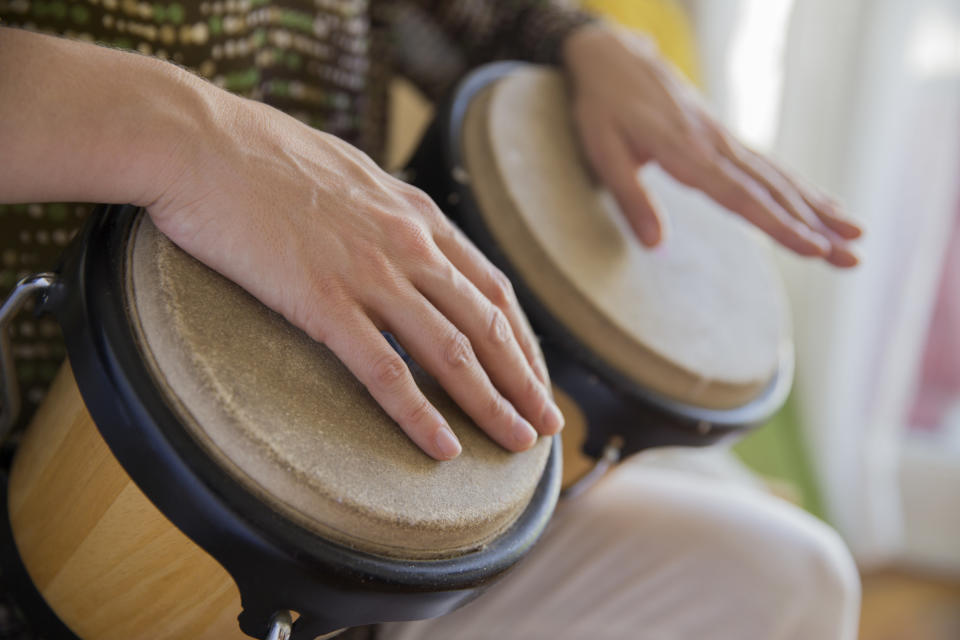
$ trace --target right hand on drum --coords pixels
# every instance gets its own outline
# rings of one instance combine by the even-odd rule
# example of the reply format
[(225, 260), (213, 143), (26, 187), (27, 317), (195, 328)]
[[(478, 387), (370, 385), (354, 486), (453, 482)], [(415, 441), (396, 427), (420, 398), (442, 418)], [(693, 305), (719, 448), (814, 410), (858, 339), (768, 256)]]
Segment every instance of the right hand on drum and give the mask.
[(458, 456), (461, 447), (443, 419), (417, 387), (405, 363), (380, 333), (388, 330), (486, 432), (506, 448), (516, 451), (530, 448), (539, 433), (552, 434), (560, 430), (563, 421), (546, 388), (546, 375), (534, 340), (507, 279), (489, 263), (446, 218), (427, 195), (382, 171), (370, 158), (343, 141), (310, 128), (268, 106), (218, 92), (216, 124), (202, 144), (186, 144), (182, 172), (148, 208), (157, 227), (181, 247), (236, 282), (319, 341), (329, 346), (419, 446), (438, 459)]
[[(0, 180), (0, 202), (66, 200), (124, 202), (145, 206), (159, 229), (189, 253), (232, 280), (336, 353), (384, 408), (425, 452), (438, 459), (456, 458), (462, 448), (444, 419), (419, 390), (406, 364), (380, 333), (388, 330), (485, 432), (507, 449), (517, 452), (531, 447), (539, 434), (555, 434), (564, 421), (551, 396), (541, 353), (506, 277), (488, 262), (422, 192), (388, 175), (359, 150), (265, 105), (235, 97), (175, 67), (148, 58), (1, 28), (0, 73), (16, 103), (0, 100), (0, 132), (7, 151), (20, 162)], [(36, 81), (69, 64), (72, 82)]]

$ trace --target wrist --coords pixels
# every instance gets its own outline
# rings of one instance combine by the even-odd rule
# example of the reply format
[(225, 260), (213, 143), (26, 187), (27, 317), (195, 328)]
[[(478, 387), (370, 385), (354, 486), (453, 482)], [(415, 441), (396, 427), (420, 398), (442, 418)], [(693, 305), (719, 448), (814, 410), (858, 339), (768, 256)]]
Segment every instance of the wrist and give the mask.
[(128, 202), (150, 208), (158, 208), (175, 199), (181, 199), (196, 173), (205, 165), (204, 158), (217, 137), (222, 135), (223, 123), (230, 118), (231, 102), (239, 99), (181, 68), (155, 59), (143, 58), (137, 76), (145, 88), (137, 101), (136, 108), (140, 110), (141, 128), (130, 142), (135, 148), (124, 178), (131, 186), (132, 198)]

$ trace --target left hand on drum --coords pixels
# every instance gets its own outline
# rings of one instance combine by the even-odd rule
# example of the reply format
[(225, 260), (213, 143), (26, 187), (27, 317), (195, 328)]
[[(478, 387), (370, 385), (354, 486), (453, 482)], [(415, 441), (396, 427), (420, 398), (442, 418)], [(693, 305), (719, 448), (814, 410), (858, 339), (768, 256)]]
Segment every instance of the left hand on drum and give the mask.
[(759, 154), (740, 144), (706, 111), (699, 98), (660, 57), (653, 43), (641, 36), (605, 25), (588, 25), (573, 33), (564, 44), (564, 61), (574, 89), (574, 117), (587, 158), (600, 179), (609, 187), (639, 239), (647, 246), (656, 246), (665, 236), (665, 215), (643, 186), (637, 172), (641, 166), (653, 160), (680, 182), (704, 192), (719, 204), (739, 214), (791, 250), (806, 256), (818, 256), (839, 267), (853, 267), (859, 261), (846, 242), (861, 236), (861, 229), (843, 215), (836, 204), (815, 189), (803, 184)]

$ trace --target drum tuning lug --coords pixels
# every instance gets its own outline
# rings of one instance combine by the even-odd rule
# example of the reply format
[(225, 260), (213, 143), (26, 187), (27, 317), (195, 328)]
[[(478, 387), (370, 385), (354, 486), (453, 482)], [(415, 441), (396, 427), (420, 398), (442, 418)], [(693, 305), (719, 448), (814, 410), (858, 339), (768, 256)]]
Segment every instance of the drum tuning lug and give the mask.
[(18, 417), (20, 409), (20, 395), (9, 332), (9, 325), (17, 314), (37, 294), (44, 295), (57, 283), (57, 276), (52, 273), (40, 273), (22, 279), (14, 288), (0, 307), (0, 374), (3, 378), (0, 382), (0, 431), (0, 443), (6, 440), (9, 431)]
[(291, 611), (279, 611), (273, 615), (269, 631), (265, 640), (289, 640), (291, 635), (293, 622)]
[(571, 499), (580, 495), (592, 486), (620, 461), (625, 443), (624, 437), (613, 434), (605, 445), (600, 458), (596, 460), (594, 466), (581, 478), (562, 492), (562, 496), (566, 499)]
[(709, 421), (701, 420), (697, 423), (697, 427), (696, 427), (698, 434), (704, 436), (710, 433), (713, 425)]

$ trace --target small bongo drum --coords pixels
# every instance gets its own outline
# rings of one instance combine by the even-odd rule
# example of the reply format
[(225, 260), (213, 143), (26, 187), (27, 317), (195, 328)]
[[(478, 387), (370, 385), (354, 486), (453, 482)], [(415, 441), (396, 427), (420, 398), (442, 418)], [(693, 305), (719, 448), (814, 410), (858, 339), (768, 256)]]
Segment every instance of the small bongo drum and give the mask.
[[(567, 417), (564, 443), (582, 441), (582, 451), (591, 457), (627, 455), (648, 447), (666, 445), (705, 445), (766, 420), (784, 401), (792, 381), (793, 355), (785, 292), (766, 245), (747, 224), (652, 166), (645, 169), (646, 187), (665, 204), (674, 228), (663, 248), (647, 251), (635, 238), (612, 198), (596, 183), (582, 156), (570, 112), (566, 82), (560, 71), (507, 61), (481, 68), (462, 81), (429, 128), (407, 168), (406, 178), (426, 191), (513, 282), (521, 302), (540, 337), (561, 406)], [(578, 462), (565, 457), (565, 467)]]
[[(559, 440), (544, 437), (527, 453), (509, 454), (483, 434), (423, 372), (410, 363), (423, 391), (447, 419), (464, 446), (460, 458), (437, 463), (418, 450), (331, 353), (237, 287), (176, 248), (135, 207), (99, 207), (56, 273), (24, 281), (3, 307), (0, 321), (32, 293), (39, 294), (40, 310), (55, 314), (63, 328), (70, 358), (18, 447), (9, 480), (6, 529), (17, 551), (5, 559), (5, 578), (20, 578), (33, 606), (55, 615), (60, 633), (88, 640), (286, 638), (305, 640), (351, 626), (439, 616), (468, 602), (522, 557), (542, 532), (556, 502), (560, 483)], [(9, 407), (11, 375), (5, 379)]]

